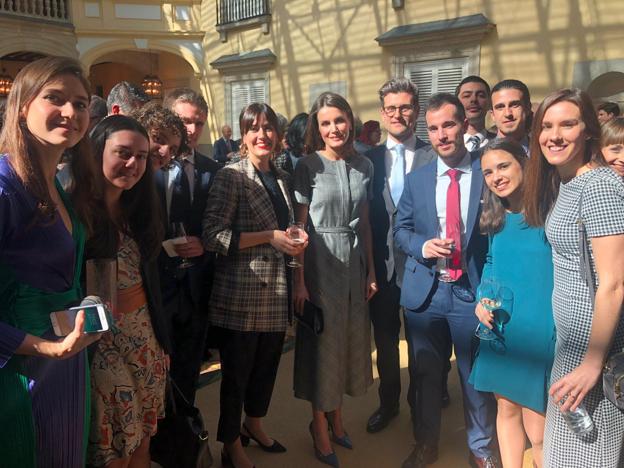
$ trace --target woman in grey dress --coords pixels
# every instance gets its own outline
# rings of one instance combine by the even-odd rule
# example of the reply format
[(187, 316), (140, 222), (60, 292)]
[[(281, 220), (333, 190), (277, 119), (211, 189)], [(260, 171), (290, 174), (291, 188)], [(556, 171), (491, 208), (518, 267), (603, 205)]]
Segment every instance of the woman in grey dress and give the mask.
[(296, 311), (302, 310), (304, 300), (308, 299), (324, 311), (324, 331), (319, 337), (299, 325), (297, 333), (294, 386), (296, 397), (308, 400), (312, 403), (313, 421), (310, 425), (316, 457), (328, 465), (337, 466), (338, 460), (332, 448), (328, 431), (329, 422), (333, 441), (348, 448), (353, 447), (342, 423), (341, 410), (343, 393), (353, 396), (362, 395), (372, 382), (372, 371), (370, 341), (370, 325), (367, 302), (377, 290), (373, 261), (368, 202), (371, 198), (372, 162), (353, 151), (353, 114), (347, 101), (337, 94), (323, 93), (318, 97), (311, 110), (306, 133), (306, 145), (313, 153), (299, 160), (295, 171), (294, 187), (297, 204), (296, 219), (309, 225), (309, 245), (305, 253), (304, 267), (296, 270), (294, 294)]
[[(624, 183), (606, 164), (599, 150), (600, 128), (590, 99), (586, 93), (575, 89), (563, 89), (547, 96), (536, 112), (533, 128), (533, 138), (525, 188), (525, 210), (528, 223), (535, 226), (545, 225), (548, 239), (552, 246), (554, 269), (553, 310), (557, 334), (557, 340), (545, 429), (544, 462), (546, 467), (614, 468), (623, 466), (624, 414), (603, 396), (601, 372), (605, 360), (624, 346), (624, 324), (621, 316), (624, 294)], [(597, 286), (594, 307), (589, 289), (581, 274), (578, 222), (579, 211), (589, 240), (593, 273)], [(576, 409), (582, 401), (596, 426), (590, 434), (577, 438), (567, 427), (561, 412)]]

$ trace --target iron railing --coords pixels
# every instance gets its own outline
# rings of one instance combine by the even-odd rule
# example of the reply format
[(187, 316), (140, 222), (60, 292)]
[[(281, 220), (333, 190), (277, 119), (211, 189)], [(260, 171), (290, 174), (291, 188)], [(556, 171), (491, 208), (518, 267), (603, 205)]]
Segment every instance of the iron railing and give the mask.
[(217, 0), (216, 4), (217, 12), (217, 26), (224, 25), (268, 15), (270, 15), (269, 0)]
[(68, 0), (0, 0), (0, 14), (5, 14), (22, 17), (36, 19), (41, 19), (51, 21), (66, 23), (70, 21)]

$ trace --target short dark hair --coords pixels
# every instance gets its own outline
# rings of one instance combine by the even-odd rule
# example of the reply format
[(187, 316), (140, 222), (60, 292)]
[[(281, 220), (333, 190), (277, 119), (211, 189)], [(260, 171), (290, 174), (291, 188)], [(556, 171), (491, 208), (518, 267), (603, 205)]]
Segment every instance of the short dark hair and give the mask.
[(495, 93), (503, 89), (516, 89), (522, 93), (522, 102), (525, 108), (526, 109), (531, 110), (531, 101), (530, 92), (526, 84), (519, 80), (513, 79), (508, 79), (498, 82), (491, 90), (490, 97)]
[(616, 117), (620, 115), (620, 108), (618, 104), (613, 102), (604, 102), (599, 105), (598, 105), (597, 109), (598, 111), (602, 110), (608, 114), (612, 114)]
[(164, 107), (155, 101), (151, 101), (146, 105), (132, 112), (132, 115), (148, 132), (153, 129), (162, 130), (166, 129), (181, 137), (180, 147), (176, 156), (190, 152), (188, 145), (188, 136), (183, 122), (178, 115), (169, 109)]
[(320, 134), (318, 123), (318, 113), (321, 108), (326, 107), (333, 107), (338, 109), (346, 114), (350, 125), (350, 129), (349, 136), (344, 146), (352, 148), (355, 136), (354, 119), (352, 110), (346, 99), (338, 94), (330, 92), (324, 92), (316, 99), (311, 109), (307, 125), (305, 141), (305, 145), (309, 151), (316, 151), (324, 149), (325, 145)]
[(387, 94), (404, 92), (412, 95), (412, 105), (418, 105), (419, 93), (418, 86), (407, 78), (395, 77), (385, 82), (380, 88), (378, 92), (381, 105), (383, 107), (384, 103), (384, 99)]
[(203, 113), (208, 114), (208, 106), (203, 96), (190, 88), (183, 87), (185, 88), (177, 88), (168, 93), (163, 103), (163, 107), (170, 109), (178, 102), (188, 103), (193, 105), (200, 109)]
[(455, 90), (455, 96), (459, 96), (461, 88), (464, 84), (469, 83), (480, 83), (484, 85), (489, 99), (491, 91), (488, 83), (484, 79), (479, 76), (475, 75), (471, 75), (464, 78), (458, 85)]
[[(245, 107), (241, 112), (239, 118), (239, 124), (241, 140), (253, 125), (253, 123), (260, 115), (264, 115), (269, 123), (273, 128), (276, 134), (273, 151), (274, 155), (280, 152), (281, 150), (282, 131), (279, 125), (279, 121), (277, 116), (273, 109), (266, 103), (252, 103)], [(245, 156), (247, 152), (246, 146), (241, 145), (241, 155)]]
[(113, 105), (118, 105), (125, 114), (129, 114), (137, 108), (142, 106), (150, 100), (148, 95), (143, 90), (141, 87), (126, 81), (123, 81), (113, 86), (107, 98), (107, 108), (109, 113), (111, 113)]
[[(107, 258), (116, 255), (119, 244), (119, 230), (122, 229), (137, 242), (142, 259), (154, 259), (160, 252), (163, 230), (161, 219), (160, 206), (157, 197), (152, 165), (147, 162), (145, 172), (139, 181), (130, 189), (122, 193), (120, 203), (122, 220), (119, 224), (114, 221), (103, 203), (93, 212), (94, 233), (87, 243), (87, 258)], [(96, 172), (103, 182), (105, 176), (102, 169), (104, 149), (107, 141), (114, 133), (125, 130), (129, 130), (141, 134), (149, 143), (149, 137), (145, 129), (137, 120), (125, 115), (112, 115), (102, 120), (93, 130), (91, 134), (91, 139), (94, 155), (98, 168)]]
[(450, 93), (438, 93), (431, 96), (428, 102), (425, 110), (425, 114), (430, 111), (434, 111), (440, 109), (443, 105), (448, 104), (452, 105), (456, 108), (454, 115), (459, 122), (463, 122), (465, 119), (465, 110), (461, 102), (458, 97)]
[(102, 118), (106, 117), (108, 112), (107, 108), (107, 104), (105, 100), (101, 97), (97, 95), (92, 95), (89, 105), (89, 116), (91, 120), (98, 118)]
[(307, 113), (300, 113), (294, 117), (288, 126), (288, 130), (286, 135), (286, 139), (290, 152), (294, 154), (297, 157), (301, 157), (306, 153), (305, 146), (305, 135), (308, 119), (309, 117)]

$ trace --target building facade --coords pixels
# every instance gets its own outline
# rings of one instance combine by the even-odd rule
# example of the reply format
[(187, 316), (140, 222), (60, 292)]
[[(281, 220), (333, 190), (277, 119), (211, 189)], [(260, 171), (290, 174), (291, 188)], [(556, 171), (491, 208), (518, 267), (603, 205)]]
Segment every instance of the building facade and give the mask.
[(0, 66), (13, 77), (23, 63), (41, 55), (60, 54), (78, 57), (89, 71), (96, 92), (105, 95), (113, 84), (122, 79), (140, 82), (145, 74), (158, 74), (165, 90), (188, 85), (203, 92), (211, 109), (203, 144), (207, 146), (218, 136), (220, 126), (227, 123), (238, 133), (237, 116), (246, 103), (262, 99), (288, 118), (307, 110), (318, 93), (329, 90), (344, 94), (361, 120), (379, 119), (378, 87), (391, 76), (406, 76), (420, 85), (422, 101), (437, 91), (452, 91), (463, 76), (476, 73), (492, 83), (508, 77), (525, 81), (531, 89), (533, 101), (538, 101), (550, 90), (573, 85), (588, 90), (593, 98), (624, 102), (624, 15), (620, 0), (350, 0), (172, 0), (162, 3), (140, 0), (13, 0), (0, 3)]

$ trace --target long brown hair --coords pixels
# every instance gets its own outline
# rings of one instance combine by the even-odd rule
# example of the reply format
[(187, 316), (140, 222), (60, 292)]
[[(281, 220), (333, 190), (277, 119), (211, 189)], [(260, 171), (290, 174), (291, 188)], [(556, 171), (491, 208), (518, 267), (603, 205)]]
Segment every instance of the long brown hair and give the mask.
[[(77, 60), (66, 57), (46, 57), (28, 64), (18, 73), (8, 96), (3, 128), (0, 134), (0, 151), (6, 154), (13, 169), (30, 194), (34, 196), (38, 202), (36, 217), (46, 222), (53, 222), (57, 215), (56, 206), (52, 199), (43, 171), (40, 158), (35, 149), (33, 138), (26, 125), (23, 111), (35, 98), (47, 83), (61, 75), (69, 74), (76, 77), (84, 87), (87, 95), (90, 95), (90, 85), (84, 74), (81, 64)], [(94, 162), (90, 152), (90, 145), (86, 134), (76, 145), (68, 150), (71, 156), (71, 169), (74, 182), (72, 194), (73, 206), (82, 222), (90, 229), (89, 215), (92, 205), (101, 195), (100, 185), (96, 181), (94, 175)]]
[(561, 180), (556, 167), (548, 163), (541, 150), (539, 140), (545, 113), (552, 106), (561, 102), (569, 102), (579, 107), (581, 118), (585, 125), (584, 133), (585, 137), (585, 151), (583, 157), (583, 163), (591, 162), (596, 165), (602, 166), (607, 165), (600, 151), (600, 139), (601, 131), (591, 99), (584, 91), (574, 88), (557, 90), (551, 93), (542, 101), (535, 114), (532, 127), (532, 138), (530, 144), (530, 157), (525, 176), (523, 203), (525, 211), (525, 219), (530, 226), (544, 226), (547, 217), (557, 198)]
[(305, 142), (306, 148), (310, 151), (316, 151), (325, 149), (325, 144), (320, 134), (318, 119), (318, 113), (321, 108), (326, 107), (333, 107), (338, 109), (346, 114), (350, 125), (350, 129), (349, 136), (345, 144), (347, 150), (346, 154), (353, 152), (353, 144), (355, 133), (354, 119), (352, 109), (345, 98), (335, 93), (329, 92), (324, 92), (316, 99), (311, 109), (307, 124)]
[[(148, 162), (143, 176), (131, 189), (123, 191), (120, 200), (121, 219), (113, 220), (104, 203), (99, 204), (93, 214), (95, 231), (87, 244), (87, 258), (108, 258), (116, 256), (119, 245), (119, 232), (123, 231), (137, 242), (142, 259), (153, 259), (159, 254), (163, 237), (162, 214), (156, 191), (152, 165)], [(94, 158), (98, 165), (97, 173), (103, 184), (105, 177), (103, 171), (103, 158), (106, 142), (114, 133), (125, 130), (135, 132), (143, 136), (149, 144), (149, 134), (138, 121), (131, 117), (123, 115), (113, 115), (102, 120), (93, 130), (91, 134)]]
[[(486, 234), (494, 234), (502, 230), (504, 226), (507, 204), (506, 200), (502, 199), (496, 195), (486, 185), (483, 196), (483, 204), (479, 224), (481, 233)], [(509, 138), (503, 138), (501, 139), (495, 139), (485, 147), (482, 154), (482, 159), (488, 152), (496, 150), (503, 151), (510, 154), (520, 165), (523, 171), (526, 165), (527, 156), (521, 144)]]

